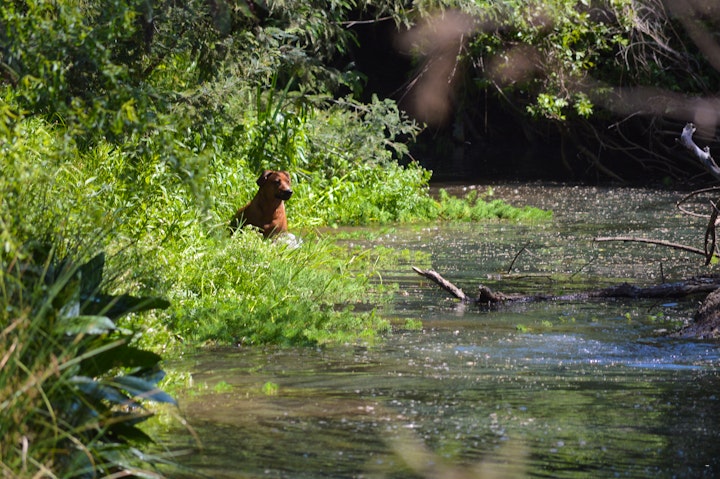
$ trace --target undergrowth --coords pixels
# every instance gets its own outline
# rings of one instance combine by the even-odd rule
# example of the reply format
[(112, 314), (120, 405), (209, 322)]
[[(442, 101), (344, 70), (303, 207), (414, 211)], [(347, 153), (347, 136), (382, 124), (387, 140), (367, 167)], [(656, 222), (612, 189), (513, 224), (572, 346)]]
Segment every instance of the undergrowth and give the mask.
[(48, 477), (88, 478), (95, 477), (158, 477), (152, 470), (163, 458), (147, 456), (138, 449), (152, 442), (139, 426), (153, 414), (146, 408), (148, 402), (174, 403), (174, 399), (156, 387), (164, 375), (159, 366), (161, 356), (137, 346), (134, 332), (116, 325), (117, 318), (133, 312), (168, 306), (160, 299), (107, 294), (103, 291), (105, 258), (102, 252), (84, 263), (75, 262), (71, 256), (60, 257), (55, 249), (48, 245), (29, 244), (13, 251), (3, 251), (0, 273), (0, 392), (0, 467), (3, 477), (21, 478)]
[(366, 301), (381, 302), (384, 296), (382, 288), (370, 282), (373, 269), (368, 251), (348, 252), (323, 239), (308, 237), (298, 246), (278, 241), (264, 241), (254, 230), (240, 230), (231, 238), (212, 238), (193, 244), (189, 250), (179, 252), (166, 260), (178, 268), (177, 273), (182, 280), (170, 289), (170, 299), (174, 305), (168, 317), (168, 327), (184, 342), (192, 344), (212, 343), (229, 344), (313, 344), (373, 339), (389, 327), (388, 323), (373, 313), (354, 313), (354, 305)]

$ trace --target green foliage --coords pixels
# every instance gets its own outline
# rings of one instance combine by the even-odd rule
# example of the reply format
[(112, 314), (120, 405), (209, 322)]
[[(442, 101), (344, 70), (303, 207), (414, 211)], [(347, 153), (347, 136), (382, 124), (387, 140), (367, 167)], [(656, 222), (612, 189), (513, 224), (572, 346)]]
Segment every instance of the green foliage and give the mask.
[[(484, 73), (494, 87), (505, 89), (505, 94), (517, 94), (518, 104), (527, 103), (526, 109), (533, 116), (565, 121), (572, 112), (580, 117), (587, 117), (592, 113), (593, 105), (587, 93), (596, 91), (596, 80), (614, 82), (625, 69), (620, 52), (625, 50), (628, 44), (627, 32), (633, 28), (633, 3), (627, 0), (592, 2), (573, 0), (530, 1), (518, 0), (506, 1), (487, 0), (466, 6), (467, 10), (495, 27), (482, 29), (474, 37), (469, 48), (469, 56), (488, 58), (492, 68)], [(487, 79), (478, 79), (479, 85), (488, 86)]]
[(3, 438), (0, 448), (0, 469), (6, 477), (95, 477), (112, 474), (144, 475), (143, 469), (161, 460), (141, 453), (137, 448), (152, 441), (138, 426), (152, 414), (144, 407), (147, 402), (174, 403), (174, 399), (156, 387), (164, 373), (159, 367), (160, 356), (134, 345), (134, 333), (119, 327), (111, 320), (135, 311), (168, 305), (160, 300), (108, 295), (99, 290), (104, 274), (104, 255), (99, 255), (79, 266), (69, 258), (59, 259), (55, 251), (41, 245), (24, 245), (16, 250), (4, 251), (0, 276), (0, 352), (0, 432)]
[(440, 204), (438, 215), (441, 219), (452, 220), (479, 221), (493, 219), (500, 219), (521, 221), (549, 220), (553, 212), (532, 207), (514, 207), (499, 199), (487, 200), (475, 190), (471, 190), (464, 198), (451, 197), (445, 190), (440, 190), (439, 198)]
[(262, 388), (262, 392), (264, 395), (271, 396), (277, 396), (279, 392), (279, 386), (277, 383), (271, 382), (267, 382), (263, 384)]
[[(150, 440), (138, 427), (147, 416), (145, 401), (172, 402), (170, 397), (157, 389), (159, 356), (153, 352), (172, 348), (179, 343), (314, 344), (372, 339), (389, 329), (389, 323), (371, 312), (355, 313), (354, 305), (386, 299), (386, 288), (370, 280), (376, 273), (374, 262), (381, 252), (347, 251), (306, 232), (317, 226), (485, 217), (475, 210), (490, 209), (483, 215), (512, 217), (508, 205), (481, 206), (480, 200), (431, 199), (428, 186), (430, 174), (414, 163), (400, 166), (420, 129), (389, 100), (356, 101), (362, 91), (362, 76), (339, 59), (355, 39), (345, 22), (351, 15), (385, 15), (410, 24), (403, 3), (391, 1), (368, 5), (352, 1), (302, 2), (241, 2), (236, 5), (198, 0), (183, 3), (139, 0), (33, 2), (14, 0), (0, 4), (0, 225), (2, 316), (0, 386), (3, 475), (86, 477), (97, 475), (149, 474), (141, 464), (156, 461), (135, 449)], [(289, 169), (297, 192), (287, 204), (292, 229), (306, 233), (301, 246), (261, 240), (255, 232), (242, 230), (230, 238), (225, 227), (234, 210), (254, 195), (256, 175), (264, 168)]]
[[(239, 230), (232, 239), (210, 239), (200, 243), (196, 241), (185, 251), (177, 251), (177, 257), (167, 258), (178, 270), (178, 282), (171, 291), (174, 307), (168, 319), (170, 328), (190, 343), (209, 342), (256, 344), (262, 343), (303, 344), (344, 341), (362, 337), (369, 339), (388, 328), (387, 322), (370, 314), (353, 313), (353, 304), (368, 293), (370, 268), (362, 253), (348, 257), (344, 251), (324, 241), (309, 238), (299, 247), (288, 246), (281, 241), (267, 242), (251, 230)], [(382, 296), (376, 296), (374, 301), (382, 301)]]
[(423, 327), (422, 321), (410, 318), (407, 318), (404, 323), (402, 327), (406, 330), (413, 331), (422, 331)]

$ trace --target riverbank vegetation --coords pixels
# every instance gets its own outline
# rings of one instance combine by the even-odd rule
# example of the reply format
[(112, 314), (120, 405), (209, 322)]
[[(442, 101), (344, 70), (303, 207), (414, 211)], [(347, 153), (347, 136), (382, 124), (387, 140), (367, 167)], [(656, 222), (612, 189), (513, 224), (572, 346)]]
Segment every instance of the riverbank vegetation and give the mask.
[[(159, 352), (205, 344), (311, 344), (371, 339), (391, 326), (371, 311), (355, 312), (370, 296), (379, 301), (387, 286), (375, 280), (377, 252), (340, 248), (322, 237), (322, 227), (428, 221), (547, 218), (549, 213), (512, 207), (502, 201), (474, 193), (463, 199), (429, 195), (430, 172), (414, 160), (409, 147), (419, 136), (438, 131), (437, 123), (429, 131), (391, 100), (366, 87), (370, 79), (353, 59), (360, 47), (357, 22), (388, 23), (402, 30), (449, 12), (450, 4), (418, 3), (408, 10), (402, 2), (272, 2), (191, 0), (182, 4), (136, 0), (46, 2), (16, 0), (0, 4), (0, 254), (2, 259), (3, 311), (0, 385), (3, 403), (18, 409), (1, 421), (8, 445), (3, 450), (3, 467), (30, 477), (43, 471), (64, 477), (92, 477), (88, 464), (105, 464), (86, 445), (116, 433), (109, 424), (91, 439), (72, 432), (81, 426), (57, 414), (67, 400), (92, 404), (108, 417), (147, 391), (130, 389), (116, 379), (155, 368), (156, 363), (121, 362), (94, 374), (77, 370), (93, 351), (117, 340), (118, 347)], [(461, 5), (463, 22), (472, 19), (455, 66), (505, 54), (516, 38), (556, 61), (520, 82), (499, 65), (495, 79), (480, 81), (470, 67), (463, 95), (450, 101), (465, 107), (491, 88), (523, 115), (563, 122), (570, 116), (594, 119), (596, 103), (590, 95), (569, 87), (608, 67), (607, 82), (624, 72), (603, 61), (627, 46), (626, 33), (637, 28), (632, 2), (620, 0), (607, 3), (615, 19), (598, 19), (586, 2), (555, 1), (508, 9), (505, 2), (472, 2)], [(301, 246), (265, 241), (244, 230), (230, 238), (226, 226), (234, 211), (253, 196), (257, 174), (267, 167), (291, 172), (295, 193), (287, 205), (291, 230), (303, 239)], [(105, 322), (108, 312), (78, 313), (90, 297), (71, 303), (54, 300), (71, 282), (84, 281), (76, 269), (59, 284), (29, 274), (63, 262), (83, 266), (102, 253), (105, 274), (91, 288), (114, 297), (162, 297), (171, 305)], [(130, 396), (117, 403), (114, 395), (89, 397), (77, 377), (113, 377), (101, 390)], [(462, 113), (454, 144), (468, 145), (468, 125), (484, 123)], [(57, 329), (46, 319), (49, 313), (60, 322), (81, 317), (85, 328)], [(40, 410), (40, 419), (17, 420), (22, 410)], [(20, 402), (14, 391), (33, 391), (35, 402)], [(421, 65), (421, 44), (412, 43), (413, 61)], [(49, 452), (50, 461), (33, 456), (36, 446)], [(642, 73), (654, 82), (657, 73), (650, 67)], [(36, 256), (39, 244), (53, 255)], [(494, 30), (475, 28), (487, 22)], [(120, 442), (134, 445), (137, 436)], [(76, 457), (89, 459), (79, 467)]]
[[(174, 307), (158, 318), (147, 341), (165, 345), (174, 341), (267, 342), (310, 342), (329, 339), (328, 331), (367, 333), (387, 326), (366, 327), (348, 320), (347, 306), (363, 299), (371, 273), (358, 252), (340, 253), (328, 242), (309, 240), (298, 251), (241, 234), (229, 239), (225, 225), (235, 209), (253, 196), (257, 172), (267, 167), (291, 171), (296, 193), (287, 206), (293, 230), (311, 235), (315, 227), (398, 222), (538, 216), (538, 210), (518, 211), (498, 200), (488, 201), (472, 195), (465, 200), (429, 195), (430, 172), (408, 160), (408, 145), (422, 129), (391, 101), (373, 97), (362, 103), (352, 94), (361, 88), (357, 71), (331, 65), (353, 40), (352, 32), (338, 26), (342, 16), (358, 13), (348, 4), (328, 18), (316, 18), (317, 8), (277, 5), (263, 13), (249, 7), (225, 10), (194, 1), (184, 7), (119, 0), (110, 9), (91, 3), (10, 2), (0, 9), (3, 29), (2, 154), (2, 230), (5, 256), (22, 255), (25, 247), (37, 239), (63, 243), (69, 238), (92, 239), (94, 249), (105, 251), (129, 293), (161, 295), (173, 300)], [(231, 319), (207, 306), (219, 296), (235, 299), (213, 307), (236, 315)], [(328, 326), (329, 319), (336, 316), (353, 326)], [(283, 329), (284, 324), (299, 316), (304, 323)], [(396, 5), (389, 3), (375, 14), (390, 12)], [(259, 331), (272, 323), (276, 330)], [(200, 317), (208, 321), (197, 328)]]

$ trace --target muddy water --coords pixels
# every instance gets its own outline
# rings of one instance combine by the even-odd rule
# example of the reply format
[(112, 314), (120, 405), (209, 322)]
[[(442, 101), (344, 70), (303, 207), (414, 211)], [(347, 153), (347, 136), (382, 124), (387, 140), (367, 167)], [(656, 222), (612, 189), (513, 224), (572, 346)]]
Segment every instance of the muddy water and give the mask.
[[(522, 304), (492, 310), (460, 305), (410, 270), (410, 263), (434, 268), (471, 294), (479, 282), (504, 291), (563, 291), (593, 287), (624, 279), (646, 284), (706, 272), (699, 256), (646, 245), (592, 242), (592, 237), (619, 235), (652, 237), (702, 247), (703, 221), (678, 215), (673, 204), (682, 194), (647, 190), (505, 185), (494, 187), (495, 196), (519, 205), (529, 204), (555, 210), (555, 220), (534, 226), (505, 223), (409, 226), (385, 231), (376, 243), (423, 253), (383, 274), (383, 280), (401, 284), (395, 301), (381, 312), (402, 325), (408, 319), (423, 321), (423, 330), (399, 329), (380, 344), (312, 349), (250, 349), (217, 351), (186, 358), (179, 368), (192, 372), (196, 384), (207, 385), (207, 393), (181, 398), (181, 410), (203, 444), (200, 450), (184, 431), (171, 432), (176, 447), (193, 447), (193, 454), (179, 458), (189, 470), (173, 477), (252, 478), (346, 478), (635, 477), (717, 477), (720, 473), (720, 352), (714, 343), (669, 339), (664, 335), (690, 316), (698, 298), (679, 302), (609, 301)], [(456, 194), (466, 187), (449, 187)]]

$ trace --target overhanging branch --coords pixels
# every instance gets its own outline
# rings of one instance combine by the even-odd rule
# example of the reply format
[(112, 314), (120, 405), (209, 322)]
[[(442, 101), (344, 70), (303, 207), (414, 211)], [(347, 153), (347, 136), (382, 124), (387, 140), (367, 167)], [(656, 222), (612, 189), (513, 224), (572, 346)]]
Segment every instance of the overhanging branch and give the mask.
[(714, 177), (720, 180), (720, 168), (712, 157), (708, 145), (702, 150), (693, 140), (693, 135), (696, 130), (696, 128), (693, 123), (687, 123), (682, 132), (679, 142), (693, 154)]

